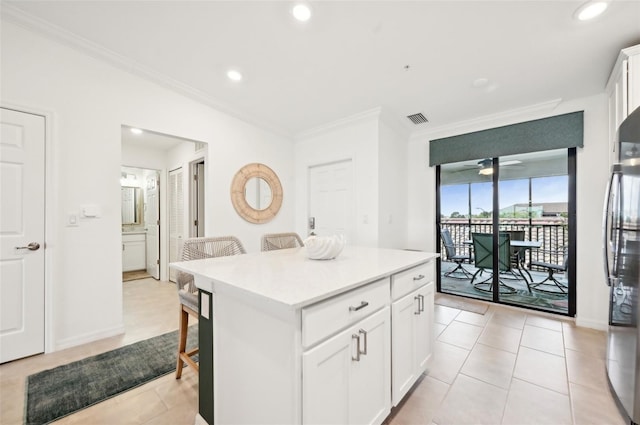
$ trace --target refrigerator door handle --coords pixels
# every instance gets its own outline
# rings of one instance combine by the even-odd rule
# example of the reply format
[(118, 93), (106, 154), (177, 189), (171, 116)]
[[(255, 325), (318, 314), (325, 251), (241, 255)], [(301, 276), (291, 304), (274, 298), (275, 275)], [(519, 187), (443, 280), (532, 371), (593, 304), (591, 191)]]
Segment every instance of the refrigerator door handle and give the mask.
[(621, 170), (619, 164), (613, 165), (613, 167), (605, 195), (605, 201), (603, 219), (603, 234), (604, 242), (603, 247), (605, 276), (607, 285), (611, 286), (615, 278), (611, 273), (613, 271), (610, 267), (610, 257), (612, 248), (611, 243), (611, 239), (614, 231), (613, 227), (614, 223), (613, 216), (616, 208), (611, 198), (616, 192), (618, 188), (614, 192), (614, 184), (621, 174)]

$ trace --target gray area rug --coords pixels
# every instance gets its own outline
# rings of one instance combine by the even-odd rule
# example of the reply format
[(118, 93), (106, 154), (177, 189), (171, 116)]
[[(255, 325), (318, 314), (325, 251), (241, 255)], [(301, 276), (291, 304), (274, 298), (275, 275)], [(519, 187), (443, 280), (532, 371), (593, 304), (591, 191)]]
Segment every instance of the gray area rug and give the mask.
[[(26, 383), (25, 424), (46, 424), (139, 386), (159, 377), (175, 371), (177, 355), (178, 333), (174, 331), (100, 354), (28, 376)], [(187, 349), (197, 346), (198, 340), (197, 324), (189, 327)]]

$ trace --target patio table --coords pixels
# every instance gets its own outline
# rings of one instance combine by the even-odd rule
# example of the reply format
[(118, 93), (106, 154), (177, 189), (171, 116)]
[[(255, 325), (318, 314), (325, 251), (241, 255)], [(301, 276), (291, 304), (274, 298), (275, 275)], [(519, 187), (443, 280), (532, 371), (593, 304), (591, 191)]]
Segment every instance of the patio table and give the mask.
[[(527, 287), (531, 293), (531, 289), (529, 287), (527, 279), (524, 274), (523, 271), (528, 275), (530, 281), (533, 282), (533, 280), (529, 272), (526, 267), (522, 268), (521, 259), (524, 253), (528, 249), (536, 249), (540, 248), (543, 244), (539, 241), (531, 240), (510, 240), (510, 246), (513, 248), (519, 248), (518, 253), (518, 258), (516, 262), (515, 260), (515, 265), (518, 270), (518, 272), (527, 283)], [(474, 241), (470, 240), (464, 240), (463, 243), (465, 244), (472, 245)]]

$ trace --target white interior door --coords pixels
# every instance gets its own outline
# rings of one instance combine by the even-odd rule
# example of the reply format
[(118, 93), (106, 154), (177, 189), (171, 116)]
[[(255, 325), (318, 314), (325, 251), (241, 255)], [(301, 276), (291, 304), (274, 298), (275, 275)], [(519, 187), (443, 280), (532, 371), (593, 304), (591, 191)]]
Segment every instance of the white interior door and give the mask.
[(353, 169), (351, 159), (340, 162), (310, 167), (309, 172), (309, 222), (308, 231), (323, 236), (337, 234), (343, 234), (349, 243), (354, 243), (355, 229), (354, 216), (355, 204), (352, 193)]
[(0, 140), (0, 183), (2, 198), (0, 211), (0, 363), (44, 352), (44, 284), (45, 264), (44, 258), (45, 232), (45, 117), (0, 108), (1, 135)]
[(204, 237), (205, 235), (205, 181), (205, 163), (203, 159), (199, 162), (195, 162), (191, 164), (193, 178), (191, 186), (191, 232), (190, 237)]
[(149, 274), (156, 279), (160, 278), (159, 274), (160, 268), (160, 234), (159, 230), (160, 226), (159, 179), (159, 173), (155, 171), (146, 176), (145, 181), (146, 186), (145, 197), (145, 226), (147, 230), (146, 237), (146, 269)]
[[(182, 167), (174, 170), (170, 171), (169, 176), (169, 184), (168, 188), (169, 196), (169, 262), (179, 261), (179, 258), (182, 246), (184, 234), (184, 201), (183, 172)], [(175, 270), (170, 269), (169, 277), (171, 281), (175, 281)]]

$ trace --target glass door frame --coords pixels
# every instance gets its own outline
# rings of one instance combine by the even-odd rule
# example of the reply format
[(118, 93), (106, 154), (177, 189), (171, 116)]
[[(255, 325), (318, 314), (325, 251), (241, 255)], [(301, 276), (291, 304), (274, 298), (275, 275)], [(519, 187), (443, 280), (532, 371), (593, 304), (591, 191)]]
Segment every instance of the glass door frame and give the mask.
[[(567, 273), (568, 289), (567, 293), (568, 301), (567, 312), (563, 315), (574, 317), (576, 313), (576, 283), (577, 279), (576, 272), (576, 244), (577, 240), (576, 217), (576, 166), (577, 148), (567, 148), (568, 197), (568, 254)], [(499, 232), (494, 231), (499, 228), (500, 212), (499, 191), (499, 157), (493, 157), (492, 190), (492, 206), (493, 252), (499, 252)], [(436, 165), (436, 252), (441, 253), (441, 238), (440, 234), (441, 224), (441, 198), (440, 194), (441, 184), (441, 165)], [(500, 298), (499, 291), (499, 273), (493, 272), (492, 302), (502, 304), (546, 312), (550, 311), (532, 306), (519, 304)], [(436, 286), (437, 292), (442, 293), (441, 270), (441, 261), (436, 261), (436, 268), (437, 279)], [(498, 255), (493, 255), (493, 270), (499, 270), (499, 260)], [(551, 312), (555, 314), (562, 314), (555, 312)]]

